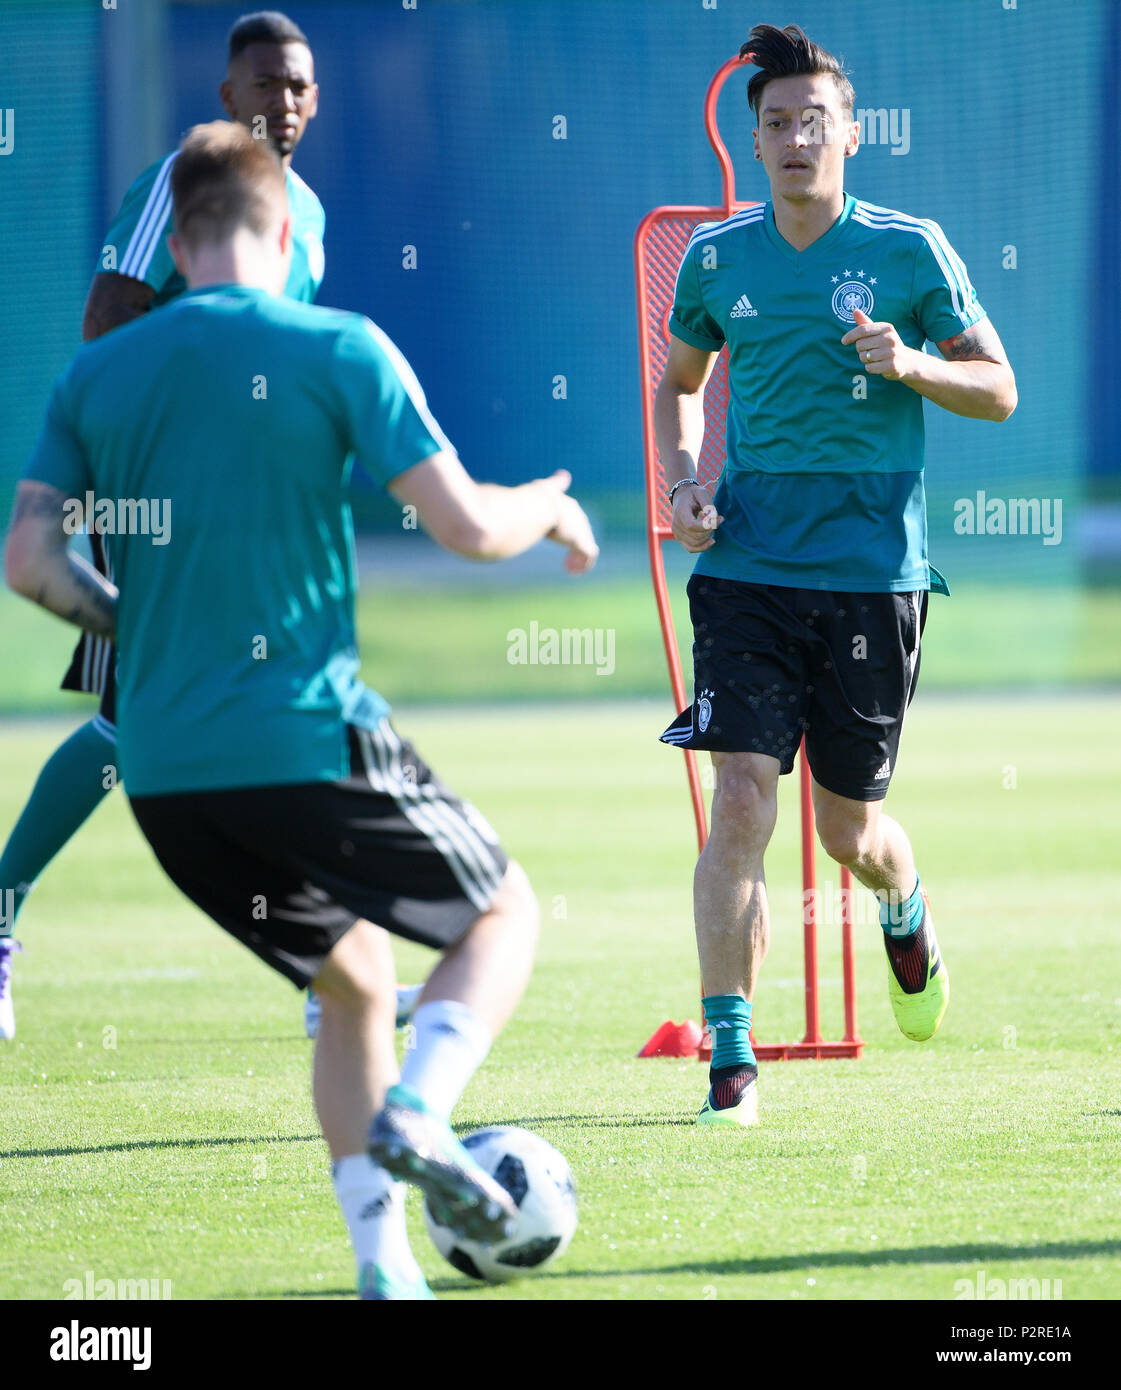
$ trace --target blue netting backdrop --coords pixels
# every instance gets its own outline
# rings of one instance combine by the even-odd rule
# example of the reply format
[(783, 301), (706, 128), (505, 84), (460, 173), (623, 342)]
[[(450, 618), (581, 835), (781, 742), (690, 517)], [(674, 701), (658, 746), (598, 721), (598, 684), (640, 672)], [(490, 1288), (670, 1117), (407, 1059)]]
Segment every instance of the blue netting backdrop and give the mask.
[[(627, 516), (618, 495), (642, 489), (632, 239), (639, 218), (658, 203), (719, 201), (718, 169), (704, 136), (701, 105), (708, 78), (738, 48), (757, 12), (726, 0), (709, 10), (698, 0), (421, 0), (415, 11), (394, 0), (288, 5), (313, 42), (322, 103), (295, 163), (327, 207), (327, 273), (320, 302), (366, 311), (394, 337), (416, 368), (441, 423), (477, 475), (510, 482), (562, 465), (572, 469), (580, 493), (614, 495), (613, 520)], [(868, 145), (849, 166), (849, 190), (866, 199), (937, 219), (963, 258), (1017, 369), (1021, 406), (1001, 427), (927, 410), (932, 552), (952, 573), (984, 564), (1053, 583), (1079, 569), (1077, 529), (1088, 478), (1117, 480), (1117, 313), (1117, 9), (1115, 0), (1036, 0), (1007, 9), (1000, 0), (811, 0), (795, 16), (819, 42), (847, 58), (860, 106), (908, 112), (909, 152)], [(4, 106), (17, 108), (17, 147), (0, 162), (0, 315), (6, 363), (0, 388), (4, 493), (23, 464), (52, 378), (77, 341), (82, 301), (104, 227), (123, 190), (99, 175), (98, 56), (107, 21), (96, 5), (4, 5)], [(246, 5), (172, 3), (168, 12), (166, 149), (190, 123), (217, 116), (227, 28)], [(989, 548), (952, 532), (953, 501), (983, 488), (989, 495), (1063, 497), (1064, 541), (1041, 564), (1038, 537)], [(744, 76), (727, 84), (720, 119), (740, 174), (740, 197), (766, 197), (762, 168), (752, 161)], [(405, 246), (416, 247), (417, 269), (402, 268)], [(556, 377), (565, 377), (567, 398), (555, 399)], [(560, 115), (568, 138), (553, 138)]]
[(52, 382), (80, 342), (81, 314), (101, 233), (99, 43), (99, 12), (83, 0), (60, 0), (53, 5), (8, 3), (0, 7), (0, 109), (14, 126), (11, 152), (0, 158), (0, 428), (0, 497), (5, 525), (13, 480), (19, 475), (36, 436)]

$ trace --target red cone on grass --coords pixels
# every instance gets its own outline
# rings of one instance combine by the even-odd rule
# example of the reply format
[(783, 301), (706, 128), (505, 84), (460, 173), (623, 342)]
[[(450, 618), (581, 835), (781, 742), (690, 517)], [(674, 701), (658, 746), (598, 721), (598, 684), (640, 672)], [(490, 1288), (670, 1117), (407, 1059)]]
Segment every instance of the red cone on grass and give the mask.
[(679, 1024), (667, 1020), (658, 1028), (637, 1055), (641, 1058), (659, 1056), (682, 1057), (696, 1057), (707, 1039), (701, 1027), (691, 1018)]

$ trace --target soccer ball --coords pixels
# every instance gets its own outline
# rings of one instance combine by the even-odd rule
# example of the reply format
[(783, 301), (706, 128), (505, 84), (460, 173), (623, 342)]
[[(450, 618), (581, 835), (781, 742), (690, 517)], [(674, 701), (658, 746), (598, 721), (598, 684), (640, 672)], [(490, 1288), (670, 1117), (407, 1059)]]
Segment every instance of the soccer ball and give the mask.
[(488, 1246), (458, 1237), (434, 1220), (426, 1203), (425, 1216), (430, 1236), (439, 1252), (461, 1273), (487, 1282), (504, 1282), (549, 1265), (567, 1249), (577, 1226), (577, 1200), (571, 1171), (565, 1157), (544, 1139), (526, 1130), (513, 1127), (493, 1127), (474, 1132), (462, 1141), (477, 1163), (509, 1192), (520, 1212), (515, 1234)]

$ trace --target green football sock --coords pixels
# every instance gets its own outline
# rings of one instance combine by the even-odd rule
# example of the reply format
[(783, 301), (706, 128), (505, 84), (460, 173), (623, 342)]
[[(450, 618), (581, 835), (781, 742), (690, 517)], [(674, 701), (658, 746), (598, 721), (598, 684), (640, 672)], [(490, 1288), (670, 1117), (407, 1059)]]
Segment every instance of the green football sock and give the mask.
[(750, 1036), (752, 1004), (737, 994), (705, 996), (702, 1001), (712, 1043), (711, 1068), (716, 1069), (756, 1064), (756, 1060), (751, 1045)]
[(879, 909), (881, 927), (885, 934), (895, 939), (905, 938), (914, 934), (922, 920), (924, 907), (920, 887), (921, 880), (917, 879), (914, 890), (906, 900), (900, 902), (896, 893), (895, 900), (881, 901)]
[(105, 768), (115, 762), (115, 745), (98, 731), (92, 720), (82, 726), (58, 748), (45, 765), (0, 857), (0, 936), (11, 935), (19, 909), (39, 874), (99, 805), (107, 790)]

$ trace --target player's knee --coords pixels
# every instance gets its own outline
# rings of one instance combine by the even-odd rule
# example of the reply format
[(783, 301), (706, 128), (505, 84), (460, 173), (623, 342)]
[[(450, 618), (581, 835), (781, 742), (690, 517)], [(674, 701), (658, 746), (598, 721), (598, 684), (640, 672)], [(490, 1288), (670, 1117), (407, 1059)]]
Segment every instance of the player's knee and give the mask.
[(838, 863), (851, 868), (867, 858), (874, 834), (868, 820), (850, 812), (818, 808), (817, 829), (819, 838), (825, 852)]
[(501, 885), (495, 898), (492, 909), (513, 921), (535, 940), (539, 932), (540, 914), (539, 904), (527, 874), (518, 861), (510, 860)]
[(712, 806), (713, 829), (743, 842), (745, 846), (763, 847), (769, 839), (774, 827), (777, 811), (777, 796), (773, 779), (751, 767), (729, 762), (719, 768)]
[(336, 944), (327, 957), (313, 985), (325, 1009), (365, 1010), (373, 1005), (395, 1003), (395, 978), (391, 946), (385, 930), (360, 920)]

